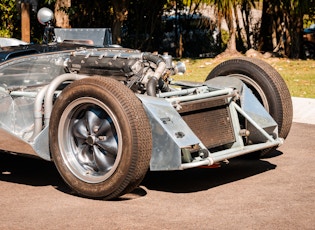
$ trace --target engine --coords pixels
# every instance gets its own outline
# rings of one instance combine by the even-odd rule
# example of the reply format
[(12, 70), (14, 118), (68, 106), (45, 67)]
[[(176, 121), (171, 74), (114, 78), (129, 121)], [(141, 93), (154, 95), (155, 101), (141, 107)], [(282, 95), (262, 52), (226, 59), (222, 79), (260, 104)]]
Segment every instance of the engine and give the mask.
[(120, 48), (116, 48), (114, 49), (96, 49), (73, 52), (67, 63), (67, 67), (70, 73), (71, 72), (88, 75), (99, 75), (108, 77), (112, 77), (120, 81), (121, 81), (135, 92), (143, 94), (145, 93), (151, 96), (155, 96), (157, 91), (164, 92), (170, 91), (168, 84), (170, 80), (170, 76), (180, 73), (184, 73), (186, 69), (184, 64), (180, 62), (175, 66), (170, 55), (167, 54), (161, 55), (149, 53), (145, 53), (135, 50)]

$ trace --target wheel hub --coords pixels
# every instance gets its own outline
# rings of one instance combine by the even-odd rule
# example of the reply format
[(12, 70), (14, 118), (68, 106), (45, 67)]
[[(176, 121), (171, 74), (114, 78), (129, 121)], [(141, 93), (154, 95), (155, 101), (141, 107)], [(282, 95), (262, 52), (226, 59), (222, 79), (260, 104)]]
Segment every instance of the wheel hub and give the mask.
[(97, 137), (91, 135), (87, 137), (86, 142), (88, 145), (93, 146), (95, 144), (96, 138)]

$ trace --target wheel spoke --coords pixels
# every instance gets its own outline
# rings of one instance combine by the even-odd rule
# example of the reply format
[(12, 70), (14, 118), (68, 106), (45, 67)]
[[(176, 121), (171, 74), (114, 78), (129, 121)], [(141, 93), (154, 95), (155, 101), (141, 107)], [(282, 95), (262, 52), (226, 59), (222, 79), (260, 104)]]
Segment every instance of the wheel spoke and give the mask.
[(88, 137), (88, 134), (86, 126), (83, 120), (81, 120), (83, 119), (79, 120), (74, 124), (72, 129), (73, 131), (73, 135), (78, 138), (85, 139)]
[(114, 156), (116, 156), (118, 149), (118, 145), (116, 139), (115, 140), (114, 136), (108, 136), (106, 140), (102, 141), (100, 141), (100, 140), (95, 143), (108, 153)]
[(102, 122), (102, 123), (99, 128), (97, 132), (96, 131), (96, 136), (101, 135), (103, 135), (109, 132), (111, 128), (111, 126), (108, 120), (107, 119), (103, 119)]
[[(117, 141), (114, 137), (114, 132), (113, 128), (110, 123), (110, 118), (105, 119), (104, 112), (95, 108), (91, 108), (85, 111), (84, 119), (81, 119), (75, 122), (72, 128), (74, 137), (83, 140), (77, 140), (77, 146), (80, 151), (77, 155), (77, 159), (82, 166), (86, 168), (92, 169), (97, 172), (108, 171), (111, 169), (115, 162), (116, 157), (118, 149)], [(93, 142), (95, 138), (97, 141)]]
[(115, 159), (109, 155), (103, 153), (98, 147), (99, 146), (94, 145), (93, 148), (94, 161), (98, 170), (101, 171), (106, 171), (110, 170), (113, 165), (114, 165)]
[[(87, 110), (85, 115), (86, 121), (86, 126), (90, 134), (94, 133), (95, 131), (94, 129), (95, 127), (100, 125), (102, 120), (100, 118), (96, 112), (96, 111), (91, 110)], [(100, 113), (99, 115), (101, 115)]]
[(88, 166), (92, 167), (93, 157), (93, 155), (90, 149), (90, 146), (86, 145), (82, 150), (82, 151), (79, 152), (77, 156), (79, 162), (84, 165), (88, 165)]

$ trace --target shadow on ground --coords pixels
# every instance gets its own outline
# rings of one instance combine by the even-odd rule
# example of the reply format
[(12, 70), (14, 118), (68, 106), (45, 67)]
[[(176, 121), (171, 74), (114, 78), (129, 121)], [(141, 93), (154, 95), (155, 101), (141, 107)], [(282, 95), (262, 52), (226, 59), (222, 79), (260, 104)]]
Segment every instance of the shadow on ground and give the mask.
[[(179, 171), (148, 172), (141, 184), (149, 190), (153, 190), (177, 193), (187, 193), (205, 190), (256, 175), (276, 168), (276, 165), (269, 163), (266, 159), (281, 155), (281, 152), (276, 151), (262, 159), (258, 160), (241, 158), (231, 159), (228, 164), (223, 164), (218, 168), (197, 168)], [(74, 194), (63, 181), (53, 163), (37, 159), (18, 156), (4, 153), (0, 153), (0, 180), (15, 183), (23, 184), (33, 186), (52, 186), (58, 190), (68, 194)], [(139, 187), (120, 200), (127, 200), (147, 195), (145, 190)]]
[(71, 191), (64, 182), (58, 172), (53, 163), (44, 160), (9, 154), (0, 152), (0, 180), (15, 183), (28, 185), (33, 186), (52, 186), (61, 191), (67, 193), (71, 194)]
[(254, 176), (276, 168), (276, 165), (269, 163), (266, 159), (281, 155), (282, 153), (278, 151), (274, 151), (274, 152), (266, 156), (262, 159), (250, 159), (242, 157), (229, 160), (228, 164), (222, 163), (220, 168), (195, 168), (181, 171), (157, 172), (148, 172), (142, 183), (147, 189), (152, 190), (162, 191), (176, 193), (188, 193), (211, 189), (211, 188)]

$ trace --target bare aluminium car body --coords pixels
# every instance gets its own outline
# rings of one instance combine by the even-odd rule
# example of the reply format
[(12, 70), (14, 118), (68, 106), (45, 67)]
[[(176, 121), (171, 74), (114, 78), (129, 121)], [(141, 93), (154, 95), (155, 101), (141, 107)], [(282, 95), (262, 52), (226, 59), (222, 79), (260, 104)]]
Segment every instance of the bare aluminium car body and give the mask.
[(54, 162), (59, 172), (68, 185), (80, 195), (95, 198), (112, 199), (129, 192), (141, 182), (147, 170), (181, 170), (194, 167), (209, 166), (234, 157), (247, 154), (266, 154), (281, 145), (288, 134), (292, 123), (292, 106), (290, 94), (281, 76), (268, 64), (260, 60), (244, 58), (231, 59), (222, 63), (211, 71), (203, 83), (172, 81), (172, 75), (185, 72), (182, 63), (174, 64), (170, 56), (132, 50), (103, 43), (103, 47), (93, 46), (86, 37), (77, 39), (71, 38), (71, 42), (65, 41), (41, 45), (22, 45), (14, 47), (2, 47), (0, 51), (0, 149), (6, 152), (30, 155)]

